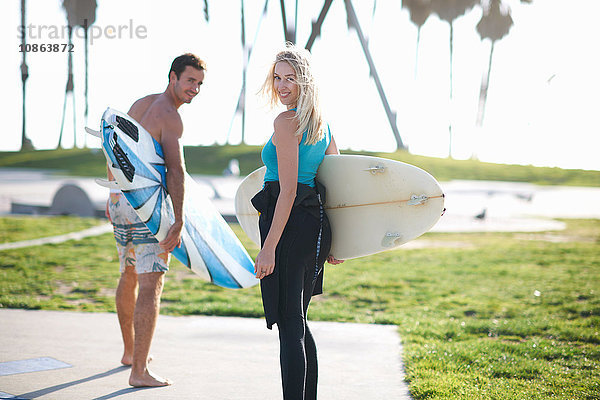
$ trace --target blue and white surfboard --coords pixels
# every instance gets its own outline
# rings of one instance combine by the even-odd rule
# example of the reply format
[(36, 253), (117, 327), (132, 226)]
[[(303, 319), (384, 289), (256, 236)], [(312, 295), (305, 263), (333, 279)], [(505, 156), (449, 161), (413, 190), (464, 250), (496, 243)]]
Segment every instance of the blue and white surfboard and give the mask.
[[(161, 145), (138, 123), (131, 117), (118, 111), (108, 108), (103, 115), (99, 135), (102, 141), (102, 149), (119, 187), (140, 218), (159, 241), (163, 240), (174, 220), (173, 208), (166, 186), (166, 170), (164, 157)], [(254, 286), (259, 282), (254, 275), (254, 263), (237, 237), (208, 198), (202, 193), (193, 179), (186, 172), (184, 206), (185, 224), (182, 233), (182, 245), (171, 252), (175, 257), (194, 272), (212, 283), (227, 288), (244, 288)]]

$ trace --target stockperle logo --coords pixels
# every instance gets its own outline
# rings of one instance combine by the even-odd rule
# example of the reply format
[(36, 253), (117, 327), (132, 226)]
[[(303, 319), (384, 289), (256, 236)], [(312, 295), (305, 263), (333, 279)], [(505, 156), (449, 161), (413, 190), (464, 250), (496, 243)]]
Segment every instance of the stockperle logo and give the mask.
[(92, 46), (94, 41), (103, 38), (111, 40), (118, 39), (146, 39), (148, 35), (146, 25), (136, 25), (132, 19), (128, 20), (128, 24), (99, 26), (95, 24), (88, 27), (87, 18), (82, 26), (71, 27), (67, 25), (41, 25), (32, 23), (26, 26), (22, 25), (17, 27), (17, 37), (20, 41), (24, 37), (30, 40), (44, 40), (48, 39), (53, 40), (64, 40), (69, 38), (69, 30), (72, 30), (72, 34), (79, 38), (85, 38), (85, 31), (89, 30), (88, 37)]

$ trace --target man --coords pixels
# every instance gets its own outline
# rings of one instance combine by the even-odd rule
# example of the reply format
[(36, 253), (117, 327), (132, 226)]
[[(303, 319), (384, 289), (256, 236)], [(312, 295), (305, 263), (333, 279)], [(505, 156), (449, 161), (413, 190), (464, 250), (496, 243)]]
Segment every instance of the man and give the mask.
[[(165, 273), (168, 269), (171, 251), (181, 243), (181, 234), (184, 223), (183, 205), (185, 168), (180, 140), (183, 132), (182, 120), (177, 110), (183, 103), (190, 103), (197, 94), (203, 82), (206, 66), (204, 61), (189, 53), (178, 57), (173, 61), (169, 75), (169, 84), (163, 93), (150, 95), (136, 101), (127, 113), (142, 125), (162, 147), (167, 168), (166, 179), (168, 191), (172, 201), (175, 219), (164, 240), (158, 243), (120, 192), (116, 193), (112, 192), (107, 207), (107, 213), (113, 225), (119, 256), (121, 275), (116, 294), (116, 307), (124, 344), (122, 364), (132, 366), (129, 384), (136, 387), (159, 386), (171, 385), (171, 381), (154, 374), (148, 369), (149, 351), (159, 311)], [(109, 180), (114, 178), (108, 170)]]

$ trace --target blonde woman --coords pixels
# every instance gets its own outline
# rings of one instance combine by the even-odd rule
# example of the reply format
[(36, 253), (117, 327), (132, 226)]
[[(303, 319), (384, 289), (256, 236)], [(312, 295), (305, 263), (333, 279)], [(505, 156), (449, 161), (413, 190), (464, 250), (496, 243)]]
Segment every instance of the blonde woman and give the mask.
[(263, 189), (252, 200), (254, 206), (261, 213), (259, 223), (262, 245), (255, 264), (256, 277), (261, 279), (261, 289), (266, 321), (269, 329), (276, 323), (279, 330), (281, 371), (284, 399), (315, 399), (317, 390), (317, 358), (315, 342), (306, 323), (307, 311), (311, 296), (322, 293), (323, 265), (325, 260), (333, 264), (343, 262), (330, 257), (331, 231), (323, 207), (325, 190), (315, 179), (317, 170), (325, 155), (339, 153), (328, 126), (325, 122), (320, 108), (318, 91), (311, 69), (309, 51), (288, 44), (285, 49), (277, 54), (262, 88), (271, 105), (282, 104), (288, 109), (279, 114), (274, 121), (274, 133), (263, 149), (261, 156), (267, 169)]

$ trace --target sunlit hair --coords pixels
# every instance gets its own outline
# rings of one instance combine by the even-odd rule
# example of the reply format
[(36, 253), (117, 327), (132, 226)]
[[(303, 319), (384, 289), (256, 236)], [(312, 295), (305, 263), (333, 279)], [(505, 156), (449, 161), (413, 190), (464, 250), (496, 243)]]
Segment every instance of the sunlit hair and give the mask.
[(288, 42), (285, 48), (277, 54), (264, 83), (262, 86), (261, 91), (267, 98), (270, 105), (275, 108), (279, 103), (279, 97), (274, 85), (275, 73), (275, 67), (278, 62), (286, 62), (291, 66), (295, 73), (295, 80), (298, 87), (298, 95), (295, 118), (298, 122), (298, 127), (295, 133), (296, 137), (302, 135), (305, 130), (307, 133), (306, 144), (311, 145), (316, 143), (323, 138), (325, 126), (320, 106), (319, 95), (318, 88), (311, 70), (311, 56), (308, 50), (298, 47)]

